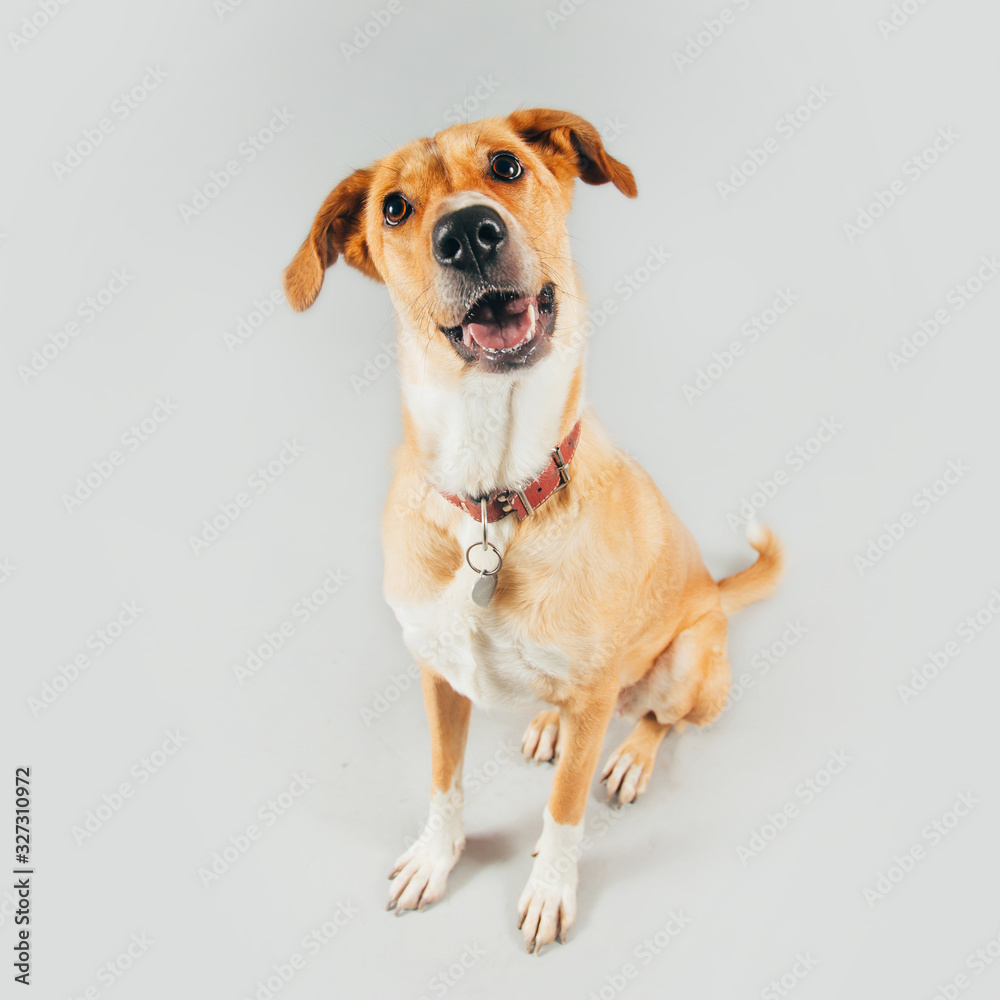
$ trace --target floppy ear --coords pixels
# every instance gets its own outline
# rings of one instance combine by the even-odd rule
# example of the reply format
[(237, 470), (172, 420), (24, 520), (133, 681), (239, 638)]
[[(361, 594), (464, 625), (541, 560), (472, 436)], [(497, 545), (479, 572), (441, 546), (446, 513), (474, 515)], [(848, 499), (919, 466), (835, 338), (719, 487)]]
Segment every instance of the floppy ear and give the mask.
[(630, 198), (636, 197), (637, 189), (631, 170), (606, 152), (597, 129), (582, 117), (568, 112), (548, 109), (518, 110), (509, 115), (507, 120), (526, 142), (535, 146), (549, 159), (550, 165), (561, 165), (562, 170), (554, 169), (558, 176), (568, 170), (588, 184), (599, 185), (609, 182)]
[(283, 274), (283, 286), (289, 303), (295, 311), (303, 311), (313, 304), (323, 283), (325, 270), (342, 254), (347, 263), (377, 281), (383, 281), (370, 256), (364, 236), (364, 210), (372, 174), (370, 169), (356, 171), (339, 184), (327, 197), (316, 216), (309, 236), (304, 242)]

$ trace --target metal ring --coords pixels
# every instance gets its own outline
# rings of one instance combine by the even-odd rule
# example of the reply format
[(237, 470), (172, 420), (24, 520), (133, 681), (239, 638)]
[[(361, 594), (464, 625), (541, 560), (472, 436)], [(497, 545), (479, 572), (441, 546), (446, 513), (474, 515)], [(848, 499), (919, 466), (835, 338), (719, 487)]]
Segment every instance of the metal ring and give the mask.
[(492, 576), (498, 574), (502, 566), (503, 562), (501, 554), (493, 543), (487, 542), (484, 546), (482, 543), (476, 542), (469, 546), (466, 552), (466, 560), (470, 568), (476, 573), (481, 575), (487, 571), (476, 567), (472, 562), (470, 556), (472, 549), (481, 547), (491, 549), (497, 557), (498, 563), (496, 569), (485, 574)]

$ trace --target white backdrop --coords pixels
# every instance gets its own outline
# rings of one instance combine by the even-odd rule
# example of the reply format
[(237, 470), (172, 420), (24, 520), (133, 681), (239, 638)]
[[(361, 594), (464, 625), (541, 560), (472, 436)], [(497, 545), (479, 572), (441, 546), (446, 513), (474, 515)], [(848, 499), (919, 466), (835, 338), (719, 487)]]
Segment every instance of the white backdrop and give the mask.
[[(31, 767), (31, 981), (43, 998), (540, 996), (595, 997), (992, 997), (1000, 986), (996, 774), (1000, 569), (996, 565), (998, 264), (997, 6), (984, 0), (715, 1), (660, 3), (262, 2), (13, 0), (1, 16), (4, 135), (0, 205), (3, 323), (0, 581), (3, 663), (3, 870), (14, 870), (14, 768)], [(732, 621), (733, 701), (718, 723), (666, 740), (648, 795), (634, 808), (607, 810), (595, 785), (581, 870), (580, 917), (567, 946), (524, 957), (515, 911), (551, 778), (514, 753), (527, 718), (475, 713), (466, 765), (468, 846), (442, 903), (399, 920), (384, 911), (388, 868), (425, 819), (429, 744), (415, 672), (381, 596), (380, 512), (400, 420), (391, 310), (385, 290), (339, 265), (310, 313), (293, 316), (278, 292), (280, 276), (326, 193), (340, 178), (406, 140), (520, 106), (564, 107), (591, 119), (639, 181), (634, 203), (608, 188), (581, 187), (569, 225), (593, 307), (588, 394), (615, 438), (649, 468), (720, 576), (750, 561), (738, 520), (748, 504), (785, 539), (791, 567), (778, 595)], [(13, 980), (14, 874), (0, 890), (4, 980)]]

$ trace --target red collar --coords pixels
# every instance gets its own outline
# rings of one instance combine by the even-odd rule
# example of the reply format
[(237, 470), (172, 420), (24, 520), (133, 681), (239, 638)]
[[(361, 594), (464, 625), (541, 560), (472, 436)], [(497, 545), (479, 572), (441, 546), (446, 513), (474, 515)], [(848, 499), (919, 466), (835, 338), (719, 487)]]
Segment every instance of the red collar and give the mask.
[[(508, 489), (495, 491), (486, 496), (487, 523), (499, 521), (513, 511), (521, 522), (553, 494), (563, 489), (570, 481), (568, 468), (577, 447), (581, 430), (579, 419), (569, 433), (553, 451), (546, 467), (538, 477), (522, 489)], [(481, 500), (448, 493), (441, 491), (441, 495), (448, 501), (464, 510), (477, 521), (481, 521)]]

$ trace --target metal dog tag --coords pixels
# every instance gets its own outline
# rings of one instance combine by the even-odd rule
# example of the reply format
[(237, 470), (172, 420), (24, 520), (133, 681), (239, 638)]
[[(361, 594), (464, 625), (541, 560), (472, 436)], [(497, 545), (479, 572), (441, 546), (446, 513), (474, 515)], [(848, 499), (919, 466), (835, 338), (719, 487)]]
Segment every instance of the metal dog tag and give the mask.
[[(482, 542), (470, 545), (466, 552), (466, 560), (471, 569), (479, 574), (470, 594), (474, 603), (481, 607), (487, 607), (496, 589), (498, 574), (503, 564), (503, 560), (498, 549), (488, 539), (487, 501), (484, 496), (480, 501), (481, 520), (483, 531)], [(472, 549), (479, 548), (480, 544), (487, 557), (491, 549), (496, 558), (497, 564), (493, 570), (481, 569), (474, 564), (471, 558)]]
[(472, 589), (471, 596), (474, 603), (481, 607), (487, 607), (496, 589), (497, 577), (497, 573), (487, 574), (484, 570), (475, 583)]

